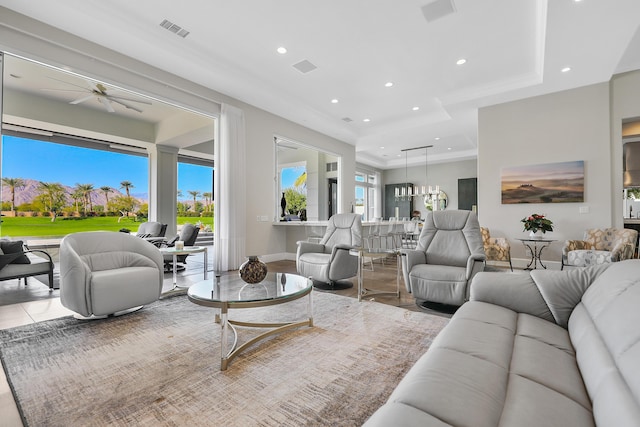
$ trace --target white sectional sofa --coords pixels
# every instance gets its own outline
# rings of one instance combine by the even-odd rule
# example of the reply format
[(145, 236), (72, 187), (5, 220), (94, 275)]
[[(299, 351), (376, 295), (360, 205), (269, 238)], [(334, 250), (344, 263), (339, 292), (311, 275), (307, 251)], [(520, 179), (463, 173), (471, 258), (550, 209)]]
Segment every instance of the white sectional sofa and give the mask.
[(365, 426), (532, 426), (640, 426), (640, 260), (629, 260), (610, 264), (566, 271), (534, 271), (530, 274), (482, 272), (477, 275), (471, 286), (471, 300), (460, 308), (429, 349), (406, 375), (383, 406), (366, 422)]

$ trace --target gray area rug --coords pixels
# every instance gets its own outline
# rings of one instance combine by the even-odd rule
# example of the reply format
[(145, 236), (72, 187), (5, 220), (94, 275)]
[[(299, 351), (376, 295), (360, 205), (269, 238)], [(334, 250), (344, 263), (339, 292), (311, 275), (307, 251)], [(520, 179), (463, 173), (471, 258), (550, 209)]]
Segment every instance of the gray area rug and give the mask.
[[(214, 310), (192, 304), (183, 295), (165, 299), (123, 317), (87, 322), (68, 317), (0, 331), (0, 356), (24, 423), (28, 426), (211, 426), (215, 425), (236, 426), (359, 426), (383, 403), (406, 372), (426, 350), (448, 319), (373, 302), (358, 303), (356, 299), (314, 291), (314, 326), (283, 333), (256, 344), (234, 359), (226, 372), (220, 371), (220, 326), (213, 322)], [(305, 318), (307, 298), (285, 304), (257, 309), (230, 311), (231, 319), (260, 321), (299, 320)], [(241, 343), (254, 335), (246, 328), (240, 328)]]

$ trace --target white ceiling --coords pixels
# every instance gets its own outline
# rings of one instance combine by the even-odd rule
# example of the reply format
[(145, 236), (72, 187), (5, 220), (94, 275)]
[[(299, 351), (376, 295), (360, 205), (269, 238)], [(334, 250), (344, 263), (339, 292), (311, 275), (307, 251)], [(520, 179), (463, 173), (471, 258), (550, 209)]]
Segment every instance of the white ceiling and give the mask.
[[(28, 0), (0, 0), (0, 5), (264, 109), (356, 146), (357, 160), (383, 169), (404, 166), (404, 157), (398, 157), (401, 149), (430, 144), (429, 161), (475, 158), (477, 151), (477, 107), (608, 81), (614, 73), (640, 69), (640, 0), (453, 0), (455, 12), (429, 22), (421, 9), (433, 0), (236, 0), (189, 0), (179, 3), (174, 0)], [(184, 39), (158, 25), (166, 18), (190, 32)], [(291, 66), (306, 59), (318, 68), (305, 74)], [(282, 45), (289, 51), (282, 56), (275, 51)], [(464, 65), (455, 65), (459, 58), (468, 60)], [(571, 67), (571, 72), (560, 72), (563, 67)]]

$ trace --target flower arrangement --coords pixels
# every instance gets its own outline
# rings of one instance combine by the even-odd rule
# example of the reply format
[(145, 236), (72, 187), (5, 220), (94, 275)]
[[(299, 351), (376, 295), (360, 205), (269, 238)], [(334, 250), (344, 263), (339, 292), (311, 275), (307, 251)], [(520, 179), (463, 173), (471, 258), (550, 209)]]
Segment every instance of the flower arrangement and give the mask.
[(524, 218), (520, 221), (524, 224), (524, 231), (530, 231), (534, 233), (539, 230), (545, 233), (548, 231), (553, 231), (553, 225), (552, 221), (545, 217), (545, 215), (533, 214), (532, 215)]

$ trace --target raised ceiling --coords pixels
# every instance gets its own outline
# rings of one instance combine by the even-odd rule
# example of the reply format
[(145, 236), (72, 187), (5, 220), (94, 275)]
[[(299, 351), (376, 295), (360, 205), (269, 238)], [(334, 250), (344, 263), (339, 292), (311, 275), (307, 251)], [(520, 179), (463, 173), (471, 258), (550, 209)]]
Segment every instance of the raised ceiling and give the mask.
[[(179, 6), (172, 0), (57, 0), (0, 0), (0, 5), (238, 99), (354, 145), (357, 161), (384, 169), (405, 165), (399, 150), (431, 143), (430, 160), (441, 161), (476, 157), (477, 151), (477, 108), (484, 106), (607, 81), (616, 73), (640, 69), (640, 0), (436, 0), (377, 0), (373, 1), (315, 0), (243, 1), (192, 0)], [(183, 38), (159, 25), (167, 19), (189, 33)], [(277, 47), (286, 47), (287, 54), (276, 53)]]

